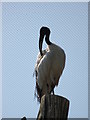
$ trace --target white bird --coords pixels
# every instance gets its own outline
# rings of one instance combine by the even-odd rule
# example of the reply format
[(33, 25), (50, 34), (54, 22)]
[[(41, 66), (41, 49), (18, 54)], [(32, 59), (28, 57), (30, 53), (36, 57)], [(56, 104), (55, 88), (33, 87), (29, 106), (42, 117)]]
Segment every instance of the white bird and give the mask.
[[(66, 55), (65, 54), (64, 50), (62, 48), (51, 42), (50, 42), (49, 38), (50, 34), (50, 29), (47, 27), (42, 27), (40, 30), (39, 46), (40, 53), (38, 54), (37, 61), (35, 66), (36, 84), (37, 96), (38, 100), (42, 101), (41, 100), (41, 97), (46, 94), (51, 94), (52, 91), (54, 95), (54, 87), (58, 85), (59, 81), (60, 76), (61, 77), (63, 70), (65, 66)], [(45, 37), (45, 40), (47, 44), (47, 48), (46, 49), (42, 51), (42, 45), (44, 37)]]

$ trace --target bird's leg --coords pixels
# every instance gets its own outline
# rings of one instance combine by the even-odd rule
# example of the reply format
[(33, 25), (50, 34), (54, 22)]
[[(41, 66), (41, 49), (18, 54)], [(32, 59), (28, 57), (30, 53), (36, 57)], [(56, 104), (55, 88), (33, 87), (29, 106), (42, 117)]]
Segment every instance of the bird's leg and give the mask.
[(51, 94), (54, 95), (54, 88), (51, 89)]
[(53, 82), (52, 81), (51, 87), (51, 91), (53, 94), (54, 96), (54, 88), (55, 86)]
[(47, 93), (49, 93), (49, 86), (47, 82)]
[(52, 92), (53, 94), (54, 96), (54, 88)]

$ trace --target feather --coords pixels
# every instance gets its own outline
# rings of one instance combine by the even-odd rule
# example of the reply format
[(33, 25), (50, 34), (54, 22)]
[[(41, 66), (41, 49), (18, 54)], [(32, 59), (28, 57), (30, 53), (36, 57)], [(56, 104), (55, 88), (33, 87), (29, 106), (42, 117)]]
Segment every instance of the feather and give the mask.
[(39, 54), (38, 54), (36, 63), (35, 68), (36, 84), (36, 94), (38, 101), (40, 101), (42, 96), (45, 94), (49, 93), (50, 95), (52, 91), (54, 94), (54, 89), (56, 85), (57, 87), (60, 77), (62, 74), (65, 64), (65, 54), (63, 50), (58, 46), (54, 44), (51, 45), (47, 47), (47, 49), (42, 51), (43, 55), (42, 57), (39, 52)]

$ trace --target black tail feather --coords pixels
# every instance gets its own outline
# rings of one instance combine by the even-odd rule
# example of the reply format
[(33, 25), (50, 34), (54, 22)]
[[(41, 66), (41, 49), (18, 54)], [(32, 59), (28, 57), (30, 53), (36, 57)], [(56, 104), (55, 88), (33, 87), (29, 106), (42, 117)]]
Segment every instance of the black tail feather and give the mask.
[(41, 96), (42, 91), (39, 86), (37, 80), (36, 81), (36, 90), (37, 92), (36, 96), (38, 101), (41, 102), (41, 100), (42, 94)]

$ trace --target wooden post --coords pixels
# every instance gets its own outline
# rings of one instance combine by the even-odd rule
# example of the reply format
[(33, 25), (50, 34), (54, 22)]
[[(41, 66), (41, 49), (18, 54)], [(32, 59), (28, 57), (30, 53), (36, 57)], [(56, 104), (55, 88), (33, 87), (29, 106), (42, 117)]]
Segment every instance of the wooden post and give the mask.
[(41, 101), (40, 108), (38, 113), (37, 120), (43, 120), (41, 119), (46, 120), (47, 117), (49, 119), (52, 118), (56, 120), (62, 120), (62, 119), (66, 120), (68, 116), (69, 106), (69, 100), (61, 96), (54, 95), (50, 95), (49, 94), (42, 96)]

